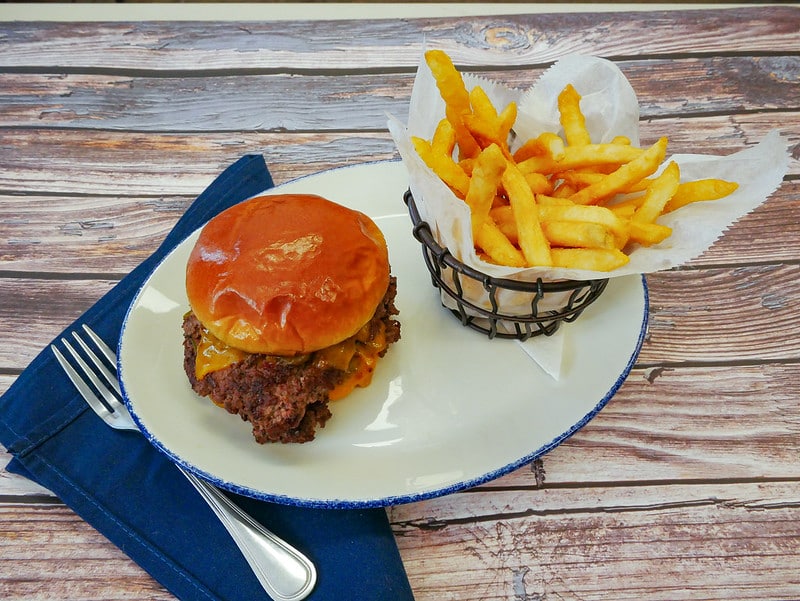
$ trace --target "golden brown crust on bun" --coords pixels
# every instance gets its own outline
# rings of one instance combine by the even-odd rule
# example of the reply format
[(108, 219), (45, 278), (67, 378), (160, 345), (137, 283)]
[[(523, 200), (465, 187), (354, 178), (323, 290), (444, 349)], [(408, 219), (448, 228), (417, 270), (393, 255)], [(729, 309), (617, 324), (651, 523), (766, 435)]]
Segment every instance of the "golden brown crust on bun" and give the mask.
[(371, 319), (389, 284), (390, 270), (386, 242), (379, 228), (365, 215), (315, 195), (285, 194), (260, 196), (231, 207), (214, 218), (203, 228), (187, 262), (186, 289), (192, 311), (212, 334), (227, 344), (247, 352), (286, 355), (310, 352), (333, 345), (353, 335)]

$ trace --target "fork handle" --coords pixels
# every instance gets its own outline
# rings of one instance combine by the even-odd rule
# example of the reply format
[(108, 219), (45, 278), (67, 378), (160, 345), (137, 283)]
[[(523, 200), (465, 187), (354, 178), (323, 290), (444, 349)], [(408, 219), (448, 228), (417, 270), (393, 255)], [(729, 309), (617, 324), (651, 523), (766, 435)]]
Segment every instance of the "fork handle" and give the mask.
[(219, 518), (242, 552), (245, 558), (263, 587), (275, 601), (299, 601), (306, 598), (315, 586), (316, 580), (316, 571), (314, 565), (299, 551), (267, 530), (243, 511), (214, 486), (181, 468), (182, 472), (197, 490)]

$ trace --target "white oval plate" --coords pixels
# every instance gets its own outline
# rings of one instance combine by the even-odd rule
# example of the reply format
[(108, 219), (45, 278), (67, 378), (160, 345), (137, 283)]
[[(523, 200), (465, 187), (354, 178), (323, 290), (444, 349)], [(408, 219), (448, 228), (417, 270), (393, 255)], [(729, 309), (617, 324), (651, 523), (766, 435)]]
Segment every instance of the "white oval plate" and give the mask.
[(186, 260), (200, 230), (178, 245), (156, 268), (136, 296), (126, 317), (119, 345), (119, 367), (125, 401), (145, 436), (173, 461), (224, 488), (240, 494), (288, 504), (324, 507), (383, 506), (446, 494), (492, 480), (544, 454), (582, 427), (608, 402), (626, 378), (641, 347), (647, 324), (647, 290), (644, 278), (633, 276), (611, 279), (603, 295), (575, 322), (566, 326), (565, 357), (559, 381), (553, 380), (514, 341), (494, 339), (465, 327), (440, 305), (438, 291), (432, 286), (402, 198), (407, 186), (407, 173), (401, 162), (389, 161), (342, 168), (307, 177), (266, 191), (316, 193), (372, 216), (388, 240), (393, 273), (398, 277), (397, 304), (403, 337), (378, 365), (372, 385), (330, 405), (333, 416), (309, 444), (259, 444), (254, 441), (249, 424), (192, 392), (182, 367), (182, 315), (189, 309), (184, 286)]

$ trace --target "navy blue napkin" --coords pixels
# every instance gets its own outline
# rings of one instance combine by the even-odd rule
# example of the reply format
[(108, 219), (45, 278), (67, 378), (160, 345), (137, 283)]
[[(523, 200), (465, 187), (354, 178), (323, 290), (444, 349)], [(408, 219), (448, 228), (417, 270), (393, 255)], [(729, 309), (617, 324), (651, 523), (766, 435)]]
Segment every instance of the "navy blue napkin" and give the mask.
[[(125, 552), (173, 594), (185, 600), (251, 601), (268, 598), (223, 526), (175, 466), (137, 433), (112, 430), (87, 407), (47, 348), (39, 354), (0, 399), (0, 442), (14, 455), (6, 470), (23, 474), (54, 492), (63, 502)], [(385, 512), (382, 508), (334, 510), (298, 507), (269, 503), (230, 494), (253, 517), (308, 555), (317, 565), (318, 583), (309, 600), (337, 600), (414, 599)], [(247, 155), (226, 169), (191, 205), (155, 253), (135, 269), (76, 321), (90, 325), (110, 346), (115, 347), (126, 310), (144, 279), (173, 247), (214, 215), (234, 204), (274, 185), (262, 155)]]

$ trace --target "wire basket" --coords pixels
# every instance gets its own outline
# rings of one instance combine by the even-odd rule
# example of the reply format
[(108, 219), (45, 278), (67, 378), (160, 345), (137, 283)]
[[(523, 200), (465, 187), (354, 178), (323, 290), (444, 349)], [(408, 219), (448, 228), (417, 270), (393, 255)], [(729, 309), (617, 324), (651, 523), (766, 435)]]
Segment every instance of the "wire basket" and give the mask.
[[(442, 304), (456, 316), (463, 325), (484, 333), (491, 339), (496, 338), (526, 340), (534, 336), (555, 334), (562, 322), (574, 322), (587, 307), (597, 299), (606, 287), (609, 279), (544, 281), (540, 278), (529, 282), (489, 276), (461, 262), (435, 240), (429, 224), (421, 218), (412, 194), (409, 189), (403, 196), (413, 224), (413, 235), (422, 245), (423, 257), (432, 277), (432, 284), (442, 292)], [(523, 306), (524, 310), (505, 314), (501, 308), (503, 294), (514, 293), (516, 307)], [(466, 288), (481, 290), (481, 305), (464, 297)]]

